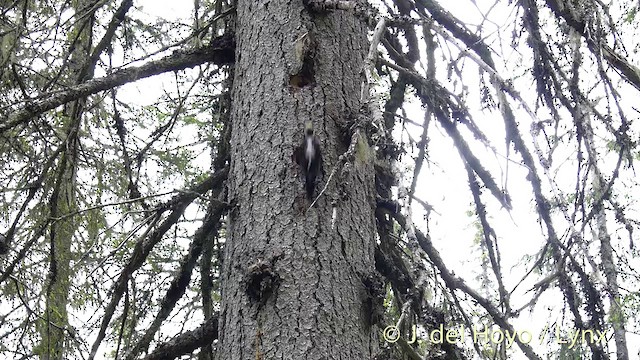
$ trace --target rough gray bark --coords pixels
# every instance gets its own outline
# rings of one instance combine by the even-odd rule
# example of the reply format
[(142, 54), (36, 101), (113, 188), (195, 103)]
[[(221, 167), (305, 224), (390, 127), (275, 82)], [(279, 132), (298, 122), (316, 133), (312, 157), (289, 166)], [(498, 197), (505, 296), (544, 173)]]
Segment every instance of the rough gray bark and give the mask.
[[(237, 5), (236, 62), (232, 101), (231, 171), (229, 177), (229, 198), (233, 208), (230, 214), (222, 277), (223, 286), (218, 355), (220, 359), (365, 359), (373, 358), (377, 342), (371, 324), (370, 293), (366, 285), (374, 275), (374, 254), (375, 242), (373, 154), (364, 138), (360, 138), (353, 161), (337, 172), (316, 204), (309, 210), (299, 168), (291, 158), (295, 148), (302, 140), (304, 121), (313, 120), (323, 151), (325, 177), (318, 186), (316, 196), (325, 185), (339, 155), (345, 152), (349, 144), (348, 115), (358, 113), (362, 65), (368, 48), (365, 24), (346, 12), (309, 13), (300, 1), (267, 2), (239, 1)], [(331, 223), (335, 207), (335, 224)]]

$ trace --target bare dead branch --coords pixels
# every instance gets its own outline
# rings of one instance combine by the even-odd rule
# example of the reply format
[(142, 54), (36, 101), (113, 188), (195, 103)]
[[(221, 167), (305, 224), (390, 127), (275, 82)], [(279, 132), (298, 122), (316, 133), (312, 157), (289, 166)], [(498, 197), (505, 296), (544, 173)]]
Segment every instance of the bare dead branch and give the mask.
[(234, 59), (234, 44), (231, 35), (226, 35), (213, 40), (211, 46), (184, 51), (178, 51), (162, 59), (137, 67), (132, 67), (119, 70), (110, 75), (101, 78), (97, 78), (55, 93), (43, 95), (31, 101), (15, 112), (0, 126), (0, 133), (28, 121), (38, 115), (71, 101), (141, 79), (171, 71), (181, 70), (210, 62), (220, 65), (231, 63)]

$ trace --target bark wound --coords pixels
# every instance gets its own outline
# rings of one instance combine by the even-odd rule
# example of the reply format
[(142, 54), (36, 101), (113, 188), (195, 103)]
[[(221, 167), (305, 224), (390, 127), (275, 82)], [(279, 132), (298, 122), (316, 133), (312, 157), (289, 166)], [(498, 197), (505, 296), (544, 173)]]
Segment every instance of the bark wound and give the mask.
[(280, 279), (273, 269), (272, 264), (266, 261), (260, 259), (248, 267), (244, 280), (247, 294), (252, 302), (257, 303), (259, 307), (263, 305), (278, 286)]
[(293, 49), (293, 61), (290, 73), (289, 84), (292, 88), (297, 89), (314, 84), (315, 82), (314, 76), (315, 76), (314, 64), (316, 44), (312, 34), (308, 31), (303, 34), (295, 41)]

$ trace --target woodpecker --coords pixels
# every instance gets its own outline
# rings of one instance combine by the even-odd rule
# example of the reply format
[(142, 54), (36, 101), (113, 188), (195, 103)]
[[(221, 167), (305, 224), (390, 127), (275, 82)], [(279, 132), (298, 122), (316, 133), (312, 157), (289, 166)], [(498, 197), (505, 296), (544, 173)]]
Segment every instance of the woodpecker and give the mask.
[(321, 155), (320, 144), (317, 138), (314, 134), (313, 124), (308, 120), (305, 124), (305, 134), (303, 143), (297, 148), (296, 162), (301, 166), (305, 179), (305, 186), (307, 198), (310, 200), (312, 199), (316, 183), (316, 179), (320, 170), (322, 159)]

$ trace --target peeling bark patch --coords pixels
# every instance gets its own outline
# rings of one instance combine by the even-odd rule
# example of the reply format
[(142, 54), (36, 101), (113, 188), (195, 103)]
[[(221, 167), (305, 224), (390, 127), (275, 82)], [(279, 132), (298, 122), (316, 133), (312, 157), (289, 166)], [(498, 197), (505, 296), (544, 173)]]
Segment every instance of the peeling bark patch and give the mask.
[(277, 287), (280, 281), (280, 277), (275, 273), (271, 264), (263, 260), (258, 260), (257, 262), (249, 266), (246, 274), (244, 278), (244, 282), (246, 287), (246, 292), (251, 301), (263, 305)]

